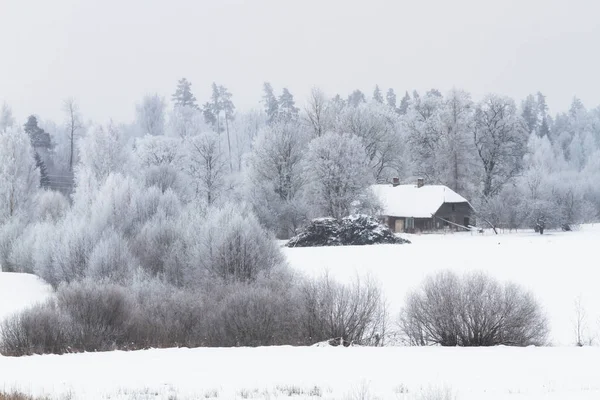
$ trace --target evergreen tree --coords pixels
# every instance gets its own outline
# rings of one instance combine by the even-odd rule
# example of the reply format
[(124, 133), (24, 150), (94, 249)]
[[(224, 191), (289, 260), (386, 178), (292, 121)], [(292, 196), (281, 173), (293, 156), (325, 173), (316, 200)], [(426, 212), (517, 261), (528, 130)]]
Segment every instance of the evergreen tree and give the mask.
[(51, 149), (52, 145), (50, 135), (38, 126), (38, 122), (36, 117), (34, 115), (30, 115), (27, 121), (24, 125), (24, 131), (29, 135), (33, 148), (38, 149), (43, 149), (47, 150)]
[(538, 105), (536, 100), (533, 95), (528, 95), (526, 99), (522, 102), (521, 109), (521, 115), (525, 122), (527, 129), (528, 133), (537, 132), (538, 120)]
[(270, 124), (274, 122), (277, 118), (279, 107), (278, 102), (271, 85), (269, 82), (265, 82), (263, 86), (263, 92), (264, 90), (263, 98), (263, 102), (265, 107), (265, 111), (267, 116), (267, 123)]
[(279, 117), (283, 119), (284, 121), (297, 120), (298, 118), (299, 109), (295, 105), (294, 97), (287, 88), (284, 88), (282, 94), (279, 99)]
[(401, 115), (405, 115), (407, 113), (410, 102), (411, 99), (409, 94), (408, 91), (406, 91), (404, 96), (401, 100), (400, 105), (398, 109), (398, 111)]
[(379, 103), (383, 103), (383, 97), (380, 89), (378, 85), (376, 85), (374, 91), (373, 96), (373, 100)]
[(50, 181), (45, 164), (38, 153), (36, 151), (34, 155), (34, 156), (36, 167), (39, 171), (40, 175), (40, 186), (42, 189), (46, 189), (50, 187)]
[(388, 106), (395, 110), (396, 110), (397, 97), (393, 89), (391, 88), (387, 91), (386, 98), (386, 99)]
[(193, 94), (191, 90), (192, 83), (185, 78), (183, 78), (178, 81), (176, 92), (172, 95), (172, 99), (175, 104), (175, 107), (189, 107), (195, 109), (199, 109), (196, 98)]
[(349, 106), (356, 107), (361, 104), (366, 102), (366, 98), (363, 92), (359, 90), (355, 90), (355, 91), (351, 93), (348, 97), (347, 103)]

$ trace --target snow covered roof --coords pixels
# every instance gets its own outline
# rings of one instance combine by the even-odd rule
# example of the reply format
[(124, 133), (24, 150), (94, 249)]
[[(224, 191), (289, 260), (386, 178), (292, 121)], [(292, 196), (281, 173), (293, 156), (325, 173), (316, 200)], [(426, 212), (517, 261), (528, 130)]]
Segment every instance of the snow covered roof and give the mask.
[(370, 187), (382, 204), (384, 211), (382, 215), (398, 217), (431, 218), (444, 203), (459, 203), (468, 202), (466, 199), (444, 185), (425, 185), (419, 188), (417, 185), (406, 185), (378, 184)]

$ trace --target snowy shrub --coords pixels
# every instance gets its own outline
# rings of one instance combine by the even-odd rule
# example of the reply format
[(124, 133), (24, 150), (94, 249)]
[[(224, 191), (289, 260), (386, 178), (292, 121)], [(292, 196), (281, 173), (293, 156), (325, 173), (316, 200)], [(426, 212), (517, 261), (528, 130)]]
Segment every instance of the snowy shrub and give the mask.
[(131, 317), (132, 307), (130, 296), (124, 287), (112, 284), (103, 284), (89, 280), (61, 286), (57, 293), (57, 307), (73, 321), (74, 336), (70, 345), (73, 350), (84, 351), (109, 349), (126, 342), (125, 337), (127, 322)]
[(50, 353), (63, 354), (69, 350), (69, 346), (73, 343), (72, 336), (72, 321), (58, 310), (55, 302), (51, 301), (45, 304), (33, 307), (6, 319), (0, 326), (0, 353), (7, 356), (15, 356)]
[(87, 276), (98, 280), (107, 280), (111, 282), (124, 283), (128, 281), (132, 276), (137, 266), (137, 261), (129, 249), (128, 241), (115, 231), (107, 231), (95, 246), (89, 257)]
[(427, 278), (419, 289), (410, 293), (399, 323), (407, 342), (412, 345), (475, 346), (509, 345), (514, 346), (545, 345), (548, 331), (548, 323), (540, 305), (531, 293), (516, 284), (508, 283), (502, 284), (483, 273), (471, 273), (461, 277), (452, 272), (446, 271)]
[[(300, 324), (301, 299), (299, 291), (293, 277), (286, 272), (281, 272), (275, 275), (251, 284), (239, 283), (213, 289), (208, 299), (219, 303), (210, 306), (211, 311), (209, 336), (211, 345), (232, 346), (296, 345), (305, 343), (305, 337)], [(222, 292), (217, 295), (216, 290)]]
[(369, 278), (362, 280), (358, 278), (352, 283), (348, 285), (342, 285), (325, 276), (323, 278), (307, 282), (302, 289), (303, 297), (303, 326), (307, 336), (312, 343), (320, 342), (332, 338), (340, 338), (348, 342), (365, 345), (380, 345), (384, 339), (385, 324), (384, 301), (381, 289), (377, 283)]
[(191, 267), (211, 277), (218, 278), (230, 282), (252, 281), (263, 275), (267, 275), (273, 270), (284, 263), (284, 258), (271, 235), (266, 230), (262, 228), (254, 215), (232, 205), (228, 205), (220, 209), (211, 209), (208, 217), (203, 226), (193, 230), (188, 239), (190, 247), (190, 263)]

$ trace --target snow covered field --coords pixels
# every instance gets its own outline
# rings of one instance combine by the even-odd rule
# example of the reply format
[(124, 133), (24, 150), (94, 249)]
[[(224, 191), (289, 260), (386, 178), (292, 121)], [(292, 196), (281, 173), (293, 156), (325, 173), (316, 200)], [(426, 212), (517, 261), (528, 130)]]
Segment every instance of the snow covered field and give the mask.
[(447, 391), (459, 400), (517, 399), (554, 400), (597, 400), (600, 396), (600, 348), (385, 348), (261, 347), (263, 348), (173, 349), (130, 352), (93, 353), (58, 356), (37, 356), (17, 358), (0, 358), (0, 388), (10, 389), (16, 387), (35, 394), (69, 395), (74, 399), (200, 399), (217, 397), (221, 399), (287, 399), (327, 399), (346, 400), (391, 399), (406, 400), (410, 399), (447, 400), (443, 397), (422, 396), (429, 393), (443, 394)]
[[(558, 347), (536, 348), (401, 348), (305, 348), (283, 347), (212, 349), (179, 349), (38, 356), (16, 358), (0, 357), (0, 391), (18, 389), (32, 394), (75, 399), (186, 399), (209, 398), (230, 399), (283, 399), (292, 396), (297, 399), (447, 399), (441, 395), (449, 394), (460, 400), (534, 399), (539, 400), (597, 400), (600, 396), (600, 347), (574, 347), (574, 301), (579, 295), (587, 312), (588, 334), (599, 329), (600, 294), (597, 276), (597, 247), (600, 243), (600, 226), (587, 226), (576, 232), (551, 232), (542, 236), (531, 232), (498, 235), (485, 234), (411, 235), (411, 245), (389, 245), (325, 248), (297, 248), (284, 250), (292, 266), (311, 275), (320, 275), (326, 270), (337, 279), (347, 281), (359, 275), (370, 274), (380, 281), (393, 313), (400, 309), (407, 291), (418, 285), (424, 277), (435, 271), (448, 268), (457, 271), (483, 270), (498, 278), (511, 280), (534, 290), (550, 317), (552, 342)], [(30, 275), (0, 273), (0, 318), (14, 310), (47, 298), (49, 287)]]
[(484, 271), (501, 280), (510, 280), (531, 289), (544, 307), (550, 320), (551, 340), (554, 345), (572, 345), (575, 341), (574, 325), (575, 301), (579, 296), (587, 314), (588, 334), (600, 332), (600, 265), (597, 255), (600, 244), (600, 225), (587, 225), (575, 232), (550, 232), (540, 235), (532, 231), (494, 235), (488, 232), (484, 235), (467, 233), (424, 235), (404, 235), (413, 243), (408, 245), (390, 245), (310, 248), (288, 248), (284, 250), (292, 267), (312, 275), (319, 275), (327, 271), (336, 279), (347, 281), (368, 274), (380, 281), (392, 312), (397, 313), (402, 306), (407, 292), (418, 286), (426, 276), (439, 270), (448, 269), (458, 272), (473, 271)]
[(11, 314), (18, 311), (40, 302), (45, 301), (52, 292), (52, 288), (37, 277), (33, 275), (14, 273), (4, 273), (0, 272), (0, 321)]

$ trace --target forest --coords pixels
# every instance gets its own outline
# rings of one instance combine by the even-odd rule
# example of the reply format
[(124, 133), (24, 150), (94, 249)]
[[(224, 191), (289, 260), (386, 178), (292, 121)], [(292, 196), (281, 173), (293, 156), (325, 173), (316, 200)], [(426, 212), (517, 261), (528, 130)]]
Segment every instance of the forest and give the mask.
[[(531, 228), (542, 222), (547, 229), (575, 230), (579, 224), (598, 220), (600, 203), (600, 107), (588, 109), (575, 97), (568, 111), (552, 115), (541, 92), (519, 101), (493, 93), (475, 101), (468, 92), (456, 88), (444, 94), (435, 89), (396, 96), (394, 89), (382, 90), (377, 85), (369, 96), (358, 89), (346, 96), (331, 96), (316, 88), (300, 103), (286, 87), (277, 92), (270, 83), (264, 83), (261, 101), (254, 110), (238, 111), (227, 87), (212, 83), (212, 96), (201, 104), (194, 95), (191, 82), (181, 78), (168, 99), (161, 94), (145, 94), (135, 106), (135, 121), (100, 125), (86, 119), (75, 98), (64, 100), (64, 121), (49, 121), (32, 111), (26, 121), (14, 121), (10, 107), (4, 104), (0, 116), (0, 262), (3, 271), (34, 273), (58, 289), (58, 299), (8, 322), (3, 330), (4, 352), (19, 351), (63, 352), (77, 341), (79, 349), (179, 345), (239, 345), (307, 343), (345, 335), (364, 343), (381, 343), (386, 311), (377, 285), (370, 281), (348, 286), (338, 285), (326, 278), (311, 281), (289, 270), (275, 239), (289, 239), (311, 219), (322, 217), (342, 218), (357, 213), (376, 215), (379, 206), (369, 188), (372, 184), (390, 182), (394, 178), (411, 183), (422, 177), (427, 184), (445, 184), (471, 201), (481, 227), (508, 230)], [(326, 318), (335, 310), (363, 307), (354, 331), (347, 333), (348, 325)], [(55, 333), (52, 340), (39, 341), (39, 325)]]

